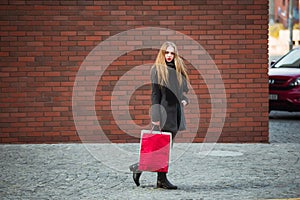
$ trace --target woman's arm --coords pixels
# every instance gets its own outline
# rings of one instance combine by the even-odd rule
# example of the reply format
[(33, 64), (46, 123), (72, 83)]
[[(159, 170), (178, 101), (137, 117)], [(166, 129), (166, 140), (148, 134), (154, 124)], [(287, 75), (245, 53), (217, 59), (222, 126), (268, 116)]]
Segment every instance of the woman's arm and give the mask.
[[(183, 91), (184, 93), (188, 93), (189, 90), (187, 84), (186, 78), (183, 76), (183, 86), (182, 84), (183, 88)], [(183, 93), (182, 95), (182, 99), (181, 103), (185, 106), (189, 104), (189, 100)]]
[(159, 125), (160, 117), (160, 111), (161, 95), (161, 88), (158, 83), (158, 78), (157, 73), (155, 67), (153, 67), (151, 71), (152, 95), (151, 94), (152, 106), (152, 114), (151, 119), (152, 117), (152, 123), (155, 125)]

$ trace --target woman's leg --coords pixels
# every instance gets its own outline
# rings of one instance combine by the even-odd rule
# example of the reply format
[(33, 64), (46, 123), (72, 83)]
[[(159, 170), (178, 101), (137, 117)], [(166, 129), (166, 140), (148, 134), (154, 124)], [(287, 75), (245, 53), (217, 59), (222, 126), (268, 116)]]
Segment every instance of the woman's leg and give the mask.
[[(177, 189), (177, 186), (173, 185), (167, 178), (167, 173), (165, 172), (158, 172), (157, 175), (157, 188), (170, 189)], [(173, 141), (176, 135), (176, 133), (174, 132), (170, 133), (172, 134), (172, 144), (171, 144), (173, 148)]]
[(140, 186), (140, 184), (139, 180), (142, 173), (142, 171), (139, 171), (138, 168), (138, 163), (136, 163), (134, 164), (129, 167), (130, 171), (134, 172), (133, 173), (133, 179), (136, 185), (139, 186)]

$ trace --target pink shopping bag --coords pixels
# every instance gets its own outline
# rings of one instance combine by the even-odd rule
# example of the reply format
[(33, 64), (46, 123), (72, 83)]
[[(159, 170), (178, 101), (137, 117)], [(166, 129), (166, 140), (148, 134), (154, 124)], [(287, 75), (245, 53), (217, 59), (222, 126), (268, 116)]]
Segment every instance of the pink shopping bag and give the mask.
[(171, 146), (172, 140), (171, 133), (167, 132), (156, 131), (148, 130), (142, 130), (141, 134), (140, 147), (140, 152), (139, 169), (140, 171), (163, 172), (168, 172), (169, 163)]

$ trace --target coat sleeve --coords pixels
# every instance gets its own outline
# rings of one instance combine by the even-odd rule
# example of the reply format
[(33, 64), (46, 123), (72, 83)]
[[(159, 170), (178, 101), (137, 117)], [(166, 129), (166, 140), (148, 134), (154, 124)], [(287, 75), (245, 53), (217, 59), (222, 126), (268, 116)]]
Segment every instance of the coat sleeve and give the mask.
[[(188, 93), (189, 89), (188, 88), (186, 79), (183, 77), (183, 92)], [(189, 105), (189, 99), (184, 95), (182, 95), (182, 100), (185, 100)]]
[(160, 121), (160, 110), (161, 96), (162, 96), (161, 92), (161, 88), (158, 83), (158, 78), (157, 73), (155, 67), (153, 67), (151, 71), (151, 80), (152, 92), (151, 96), (152, 104), (152, 120), (153, 122)]

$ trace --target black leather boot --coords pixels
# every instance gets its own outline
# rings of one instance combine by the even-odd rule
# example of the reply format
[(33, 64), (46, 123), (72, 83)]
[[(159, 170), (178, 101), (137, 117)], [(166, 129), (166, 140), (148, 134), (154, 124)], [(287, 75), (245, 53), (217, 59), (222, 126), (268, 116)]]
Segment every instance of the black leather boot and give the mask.
[(170, 189), (177, 189), (177, 186), (174, 185), (169, 182), (168, 180), (165, 172), (158, 172), (157, 181), (157, 188)]
[(134, 164), (129, 167), (130, 171), (134, 172), (133, 173), (133, 179), (136, 185), (139, 186), (140, 186), (140, 184), (139, 180), (142, 173), (142, 171), (139, 171), (138, 168), (138, 163), (137, 163), (135, 164)]

